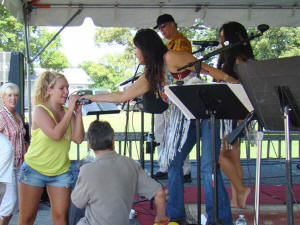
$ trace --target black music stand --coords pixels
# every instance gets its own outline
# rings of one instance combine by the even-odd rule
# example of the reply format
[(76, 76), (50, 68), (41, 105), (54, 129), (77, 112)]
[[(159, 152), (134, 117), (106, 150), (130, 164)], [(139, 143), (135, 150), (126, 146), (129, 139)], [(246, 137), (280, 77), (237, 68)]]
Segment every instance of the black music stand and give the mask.
[(198, 204), (198, 224), (201, 220), (201, 183), (200, 152), (200, 128), (199, 124), (201, 119), (210, 119), (212, 138), (212, 162), (213, 176), (215, 180), (215, 184), (213, 186), (213, 222), (210, 224), (222, 224), (218, 217), (218, 211), (217, 192), (218, 188), (217, 179), (217, 161), (215, 151), (215, 142), (214, 119), (244, 119), (253, 108), (242, 86), (239, 84), (209, 83), (203, 83), (196, 85), (172, 86), (165, 87), (165, 91), (171, 101), (179, 107), (188, 119), (196, 119), (197, 137), (197, 156), (197, 174), (198, 196), (197, 202)]
[(99, 115), (102, 114), (113, 114), (121, 112), (115, 103), (107, 102), (93, 102), (89, 104), (87, 104), (82, 106), (82, 111), (84, 115), (95, 115), (97, 116), (97, 120), (99, 119)]
[[(267, 130), (285, 130), (286, 154), (287, 191), (286, 189), (287, 200), (288, 222), (289, 225), (293, 224), (293, 206), (292, 189), (290, 151), (289, 130), (300, 130), (300, 114), (298, 108), (300, 105), (300, 90), (299, 86), (300, 80), (300, 73), (299, 69), (300, 61), (300, 56), (295, 57), (258, 61), (249, 61), (236, 66), (236, 70), (253, 106), (254, 106), (256, 115), (261, 125)], [(260, 164), (261, 152), (258, 150), (261, 149), (261, 142), (257, 152), (256, 187), (255, 201), (256, 209), (256, 214), (254, 224), (259, 224), (259, 196)], [(291, 123), (288, 122), (290, 118)]]

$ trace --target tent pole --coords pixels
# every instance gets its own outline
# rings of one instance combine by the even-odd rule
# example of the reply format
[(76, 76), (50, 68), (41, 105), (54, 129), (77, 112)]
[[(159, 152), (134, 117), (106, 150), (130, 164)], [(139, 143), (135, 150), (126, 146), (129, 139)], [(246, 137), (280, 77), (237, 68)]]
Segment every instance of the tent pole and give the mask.
[(27, 5), (24, 5), (23, 7), (24, 25), (25, 43), (26, 69), (27, 85), (28, 109), (29, 132), (29, 136), (31, 136), (31, 131), (32, 117), (31, 113), (32, 109), (31, 104), (31, 87), (30, 68), (30, 63), (31, 65), (30, 56), (30, 52), (29, 37), (28, 16), (28, 9)]
[(38, 53), (35, 57), (31, 59), (30, 56), (29, 34), (29, 10), (28, 5), (24, 5), (23, 8), (24, 23), (25, 43), (26, 66), (27, 87), (28, 97), (28, 110), (29, 130), (29, 135), (30, 135), (32, 120), (32, 116), (31, 95), (31, 86), (30, 69), (31, 63), (35, 61), (42, 53), (51, 43), (60, 34), (64, 28), (70, 24), (76, 16), (80, 14), (82, 10), (82, 8), (78, 10), (77, 11), (65, 24), (51, 39)]
[(82, 8), (80, 9), (78, 9), (74, 15), (66, 22), (63, 26), (51, 39), (37, 54), (35, 57), (31, 59), (31, 62), (34, 62), (42, 53), (56, 38), (64, 29), (67, 26), (74, 20), (74, 18), (82, 12)]

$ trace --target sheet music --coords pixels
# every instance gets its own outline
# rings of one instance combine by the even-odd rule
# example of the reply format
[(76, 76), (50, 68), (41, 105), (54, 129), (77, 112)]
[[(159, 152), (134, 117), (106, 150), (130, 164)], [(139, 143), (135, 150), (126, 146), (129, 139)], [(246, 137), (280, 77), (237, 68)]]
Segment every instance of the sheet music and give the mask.
[(110, 111), (119, 110), (119, 109), (115, 103), (107, 102), (99, 102), (97, 103), (101, 110), (104, 111)]
[(100, 111), (100, 109), (97, 103), (96, 102), (92, 102), (92, 103), (84, 105), (82, 105), (82, 114), (85, 115), (86, 115), (90, 112), (96, 112)]
[(234, 84), (226, 83), (226, 84), (232, 91), (237, 97), (240, 101), (247, 109), (250, 112), (254, 110), (254, 108), (251, 103), (242, 85), (240, 84)]
[(88, 115), (89, 112), (109, 111), (118, 111), (119, 109), (115, 103), (107, 102), (93, 102), (89, 104), (87, 104), (82, 106), (82, 111), (83, 115)]
[[(210, 82), (212, 83), (206, 83), (194, 84), (195, 86), (208, 85), (225, 85), (229, 87), (230, 89), (239, 100), (249, 112), (253, 111), (254, 109), (242, 85), (240, 84), (220, 83)], [(176, 85), (165, 86), (165, 92), (171, 102), (172, 102), (182, 111), (186, 118), (191, 119), (196, 119), (195, 115), (192, 114), (192, 113), (175, 94), (170, 88), (176, 86)], [(187, 85), (190, 86), (192, 85)]]

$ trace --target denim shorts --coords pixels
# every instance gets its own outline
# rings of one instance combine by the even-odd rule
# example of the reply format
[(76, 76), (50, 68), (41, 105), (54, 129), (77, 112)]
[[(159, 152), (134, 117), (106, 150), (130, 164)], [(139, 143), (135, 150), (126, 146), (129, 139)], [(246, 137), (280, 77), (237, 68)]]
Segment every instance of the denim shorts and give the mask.
[(54, 176), (47, 176), (40, 173), (33, 169), (24, 162), (23, 163), (20, 170), (19, 178), (19, 182), (29, 185), (34, 186), (40, 187), (51, 186), (70, 188), (74, 181), (73, 176), (70, 169), (66, 172), (60, 175)]

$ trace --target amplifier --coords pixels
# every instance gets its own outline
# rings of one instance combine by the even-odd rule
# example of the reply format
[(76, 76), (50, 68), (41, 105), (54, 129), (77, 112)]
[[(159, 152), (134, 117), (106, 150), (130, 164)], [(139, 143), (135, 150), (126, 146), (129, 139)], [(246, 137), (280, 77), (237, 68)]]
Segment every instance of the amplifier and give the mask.
[(18, 104), (17, 102), (16, 110), (21, 116), (24, 120), (24, 87), (25, 83), (24, 76), (24, 56), (22, 53), (18, 52), (0, 52), (0, 84), (2, 85), (3, 83), (10, 82), (17, 84), (19, 88), (19, 95)]

